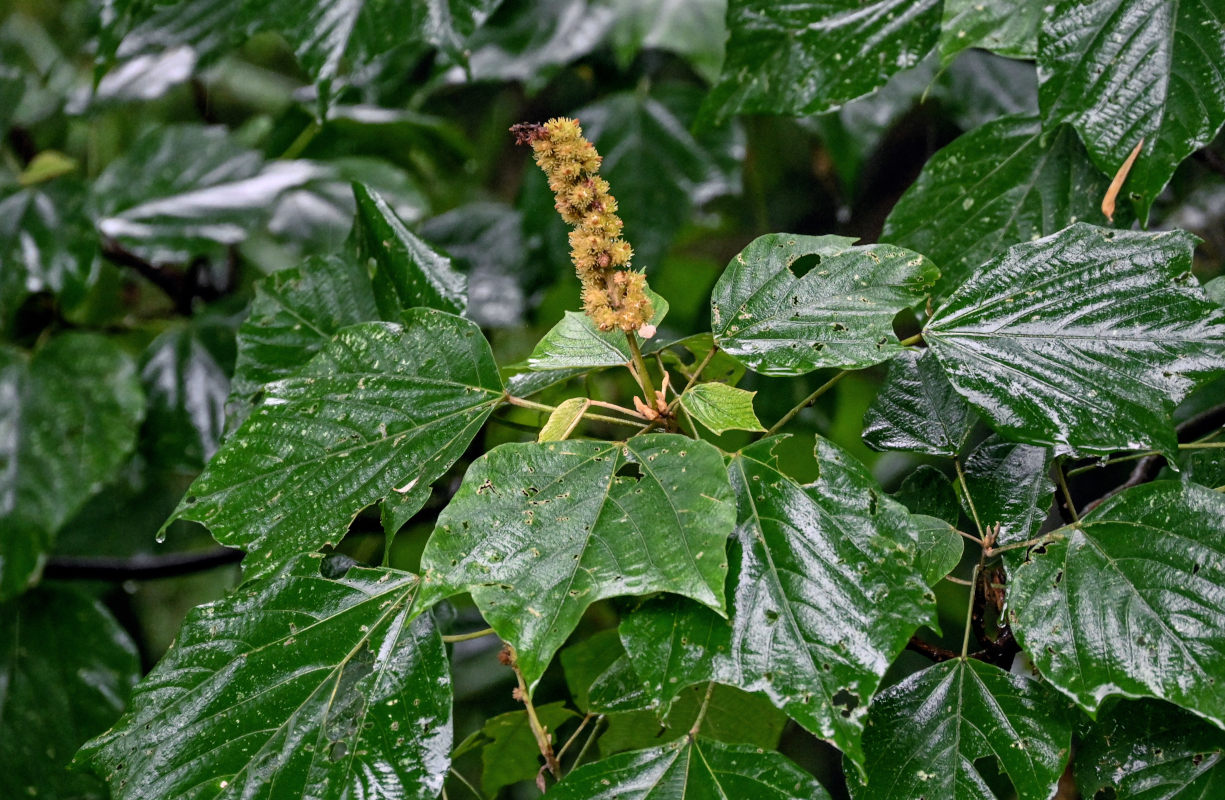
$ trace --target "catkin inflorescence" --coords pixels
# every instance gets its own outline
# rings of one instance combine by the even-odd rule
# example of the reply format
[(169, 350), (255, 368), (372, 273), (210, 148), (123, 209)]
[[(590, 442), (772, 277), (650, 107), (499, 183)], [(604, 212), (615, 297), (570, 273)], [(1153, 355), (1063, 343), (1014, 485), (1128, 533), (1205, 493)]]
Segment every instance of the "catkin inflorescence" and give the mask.
[(511, 127), (518, 143), (532, 145), (536, 163), (545, 173), (555, 197), (555, 207), (566, 222), (574, 227), (569, 236), (572, 259), (582, 286), (583, 308), (601, 330), (618, 329), (646, 334), (653, 311), (646, 293), (646, 279), (643, 273), (630, 269), (631, 247), (620, 235), (623, 223), (616, 213), (618, 204), (609, 191), (609, 184), (598, 175), (602, 159), (591, 142), (584, 138), (577, 119), (555, 118), (543, 125), (524, 123)]

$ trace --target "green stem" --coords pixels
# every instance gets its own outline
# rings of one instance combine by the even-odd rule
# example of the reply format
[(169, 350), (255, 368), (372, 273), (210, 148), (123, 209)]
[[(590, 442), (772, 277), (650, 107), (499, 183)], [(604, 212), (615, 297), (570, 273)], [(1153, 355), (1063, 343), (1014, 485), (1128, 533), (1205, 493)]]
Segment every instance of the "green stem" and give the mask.
[(635, 333), (626, 331), (626, 336), (629, 346), (635, 371), (638, 375), (639, 381), (644, 393), (644, 399), (648, 407), (654, 409), (656, 408), (656, 393), (641, 353)]
[(913, 346), (923, 341), (923, 333), (919, 333), (898, 342), (902, 346)]
[(1079, 522), (1079, 516), (1071, 495), (1067, 481), (1063, 471), (1061, 461), (1057, 460), (1055, 466), (1055, 472), (1057, 481), (1064, 499), (1065, 503), (1073, 522)]
[(321, 127), (318, 122), (312, 120), (295, 139), (283, 153), (280, 158), (284, 160), (290, 160), (298, 157), (306, 148), (320, 131)]
[(987, 557), (993, 557), (1004, 552), (1062, 540), (1066, 538), (1065, 534), (1061, 533), (1062, 528), (1028, 540), (998, 547), (992, 547), (987, 552)]
[(484, 637), (495, 633), (494, 629), (490, 628), (464, 634), (444, 635), (441, 637), (444, 643), (451, 643), (472, 640)]
[(964, 495), (977, 531), (979, 536), (979, 542), (981, 546), (985, 540), (985, 533), (969, 490), (965, 475), (959, 459), (954, 459), (955, 470)]
[(981, 559), (980, 564), (976, 564), (973, 569), (970, 581), (969, 600), (967, 608), (961, 655), (962, 660), (967, 657), (968, 647), (972, 625), (972, 617), (977, 591), (977, 581), (981, 564)]
[(688, 382), (684, 388), (671, 402), (668, 407), (670, 410), (679, 403), (680, 398), (698, 382), (703, 371), (719, 349), (717, 345), (713, 345), (709, 351), (693, 372), (688, 375)]
[(773, 435), (788, 423), (800, 412), (813, 404), (825, 393), (847, 375), (850, 371), (842, 370), (788, 412), (766, 432), (765, 436)]
[[(623, 413), (629, 414), (637, 418), (633, 420), (622, 419), (588, 412), (584, 412), (581, 416), (586, 419), (628, 426), (637, 426), (641, 424), (641, 417), (637, 413), (625, 408), (613, 406)], [(519, 407), (551, 413), (556, 410), (556, 406), (536, 402), (508, 394), (503, 397), (505, 402)]]

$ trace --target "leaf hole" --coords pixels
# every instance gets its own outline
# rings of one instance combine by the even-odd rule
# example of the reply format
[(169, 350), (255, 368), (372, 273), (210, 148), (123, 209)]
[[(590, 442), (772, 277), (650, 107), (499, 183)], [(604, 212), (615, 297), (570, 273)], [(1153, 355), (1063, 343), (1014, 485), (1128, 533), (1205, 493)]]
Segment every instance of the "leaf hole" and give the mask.
[(1192, 575), (1197, 575), (1201, 568), (1201, 564), (1197, 563), (1193, 565), (1192, 571)]
[(821, 255), (813, 253), (799, 257), (789, 265), (791, 271), (797, 279), (801, 279), (821, 263)]
[(1117, 800), (1118, 796), (1114, 786), (1106, 786), (1096, 792), (1094, 796), (1094, 800)]
[(630, 478), (637, 480), (642, 477), (640, 469), (638, 464), (634, 462), (625, 462), (616, 472), (615, 477), (621, 478)]
[(849, 718), (854, 710), (861, 704), (861, 700), (857, 694), (851, 692), (846, 689), (840, 689), (831, 699), (833, 705), (841, 708), (840, 714), (845, 718)]

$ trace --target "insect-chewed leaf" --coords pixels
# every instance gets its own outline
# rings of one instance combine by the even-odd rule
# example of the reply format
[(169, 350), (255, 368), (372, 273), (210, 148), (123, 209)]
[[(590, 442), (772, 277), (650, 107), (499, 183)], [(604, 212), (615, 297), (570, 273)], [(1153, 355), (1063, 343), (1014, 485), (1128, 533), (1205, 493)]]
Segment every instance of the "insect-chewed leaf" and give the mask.
[(619, 443), (576, 441), (500, 445), (471, 465), (457, 494), (443, 513), (421, 559), (427, 590), (442, 596), (468, 591), (497, 634), (517, 648), (519, 666), (529, 684), (533, 686), (588, 606), (601, 598), (663, 591), (686, 595), (722, 613), (727, 569), (726, 541), (734, 525), (735, 509), (721, 455), (711, 444), (672, 434), (650, 434)]
[(756, 393), (718, 383), (698, 383), (683, 393), (679, 404), (700, 423), (716, 434), (721, 434), (729, 430), (765, 431), (756, 415), (753, 406), (753, 398)]
[(920, 301), (939, 273), (923, 255), (889, 245), (853, 246), (855, 239), (845, 237), (771, 234), (757, 238), (730, 262), (713, 290), (711, 301), (712, 327), (717, 345), (757, 372), (768, 375), (800, 375), (822, 367), (866, 367), (885, 361), (901, 350), (891, 324), (898, 312)]
[(263, 402), (227, 441), (191, 487), (171, 519), (192, 519), (206, 524), (219, 541), (257, 554), (244, 564), (248, 577), (267, 574), (295, 555), (339, 541), (358, 511), (382, 499), (384, 518), (402, 522), (425, 503), (432, 485), (462, 453), (502, 397), (502, 384), (488, 344), (476, 324), (432, 309), (412, 309), (404, 314), (405, 325), (374, 321), (345, 328), (296, 375), (265, 386)]
[(1031, 551), (1026, 561), (1011, 571), (1008, 617), (1018, 640), (1047, 679), (1092, 714), (1107, 696), (1154, 697), (1185, 707), (1219, 726), (1225, 726), (1225, 629), (1225, 521), (1225, 495), (1192, 483), (1160, 481), (1127, 489), (1086, 514), (1077, 525), (1066, 529), (1066, 538)]
[(1172, 453), (1177, 445), (1170, 417), (1175, 406), (1200, 380), (1225, 370), (1225, 314), (1208, 301), (1190, 273), (1194, 237), (1182, 231), (1158, 233), (1114, 231), (1078, 223), (1056, 234), (1010, 248), (1006, 254), (985, 264), (934, 313), (923, 334), (956, 389), (1006, 438), (1054, 447), (1056, 454), (1104, 454), (1125, 449), (1157, 449)]
[(336, 799), (357, 797), (434, 798), (440, 792), (451, 750), (451, 687), (449, 667), (442, 641), (428, 616), (414, 620), (422, 607), (413, 603), (420, 585), (416, 576), (391, 570), (355, 568), (337, 580), (321, 576), (319, 556), (303, 555), (271, 576), (247, 583), (228, 598), (190, 611), (170, 651), (135, 690), (128, 713), (108, 732), (88, 743), (78, 757), (107, 779), (117, 800), (202, 796), (224, 800), (254, 797)]

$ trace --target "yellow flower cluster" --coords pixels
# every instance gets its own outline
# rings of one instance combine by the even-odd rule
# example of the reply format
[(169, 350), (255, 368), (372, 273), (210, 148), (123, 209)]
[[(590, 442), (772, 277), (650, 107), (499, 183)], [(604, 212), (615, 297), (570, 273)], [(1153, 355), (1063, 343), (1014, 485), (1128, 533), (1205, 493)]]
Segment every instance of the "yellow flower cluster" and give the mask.
[(609, 184), (597, 174), (602, 160), (592, 143), (584, 138), (577, 119), (559, 118), (544, 124), (522, 124), (511, 127), (518, 143), (532, 145), (536, 163), (545, 173), (556, 197), (555, 206), (565, 221), (575, 227), (569, 236), (572, 259), (582, 286), (583, 308), (601, 330), (620, 329), (631, 333), (647, 326), (653, 312), (647, 295), (645, 274), (628, 269), (633, 249), (620, 235), (623, 223), (616, 213), (618, 204), (609, 191)]

